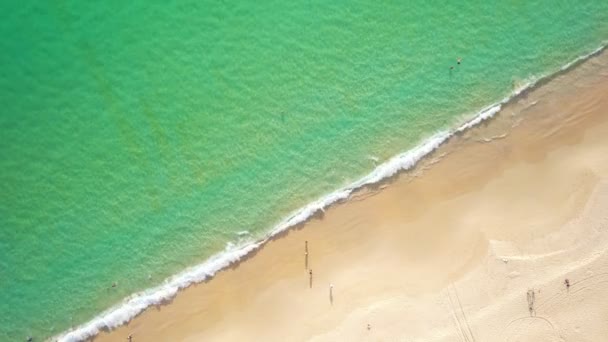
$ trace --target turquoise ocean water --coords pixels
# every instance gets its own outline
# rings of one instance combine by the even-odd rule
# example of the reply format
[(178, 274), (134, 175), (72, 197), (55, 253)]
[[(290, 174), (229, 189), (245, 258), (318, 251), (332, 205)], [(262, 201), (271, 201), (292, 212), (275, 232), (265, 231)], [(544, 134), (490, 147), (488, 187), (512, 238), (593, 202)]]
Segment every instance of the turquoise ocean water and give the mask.
[(140, 1), (5, 1), (0, 4), (0, 90), (0, 341), (50, 337), (89, 320), (132, 293), (160, 284), (164, 279), (223, 250), (228, 242), (259, 238), (292, 211), (371, 172), (375, 158), (381, 161), (412, 147), (436, 131), (451, 126), (510, 93), (516, 87), (537, 76), (554, 71), (571, 60), (600, 46), (608, 37), (608, 1), (557, 1), (553, 0), (440, 2), (420, 1), (177, 1), (158, 5)]

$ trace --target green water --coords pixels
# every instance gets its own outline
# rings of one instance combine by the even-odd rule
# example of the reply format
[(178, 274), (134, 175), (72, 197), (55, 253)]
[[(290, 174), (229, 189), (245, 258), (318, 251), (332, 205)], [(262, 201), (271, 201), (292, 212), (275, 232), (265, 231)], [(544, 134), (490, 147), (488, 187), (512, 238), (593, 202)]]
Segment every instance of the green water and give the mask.
[(535, 76), (552, 71), (581, 54), (597, 48), (608, 36), (608, 1), (470, 1), (466, 4), (454, 2), (367, 2), (298, 0), (294, 1), (182, 1), (156, 6), (144, 1), (70, 2), (2, 1), (0, 79), (0, 341), (48, 337), (85, 322), (133, 292), (159, 284), (164, 278), (219, 252), (244, 229), (257, 238), (293, 210), (372, 171), (374, 156), (382, 160), (412, 147), (422, 139), (508, 94), (514, 86)]

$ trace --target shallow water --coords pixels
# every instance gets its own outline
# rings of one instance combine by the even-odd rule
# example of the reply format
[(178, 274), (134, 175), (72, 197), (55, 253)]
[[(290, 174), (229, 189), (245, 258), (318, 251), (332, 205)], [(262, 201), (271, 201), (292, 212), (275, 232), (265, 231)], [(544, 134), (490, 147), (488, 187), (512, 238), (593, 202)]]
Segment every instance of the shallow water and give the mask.
[(608, 38), (608, 2), (534, 1), (491, 4), (483, 1), (438, 6), (421, 0), (403, 4), (298, 1), (294, 2), (184, 2), (156, 8), (145, 2), (61, 3), (0, 3), (4, 19), (0, 23), (1, 69), (0, 164), (0, 340), (16, 340), (30, 334), (42, 339), (84, 322), (131, 293), (160, 283), (163, 279), (222, 250), (228, 242), (259, 237), (291, 211), (370, 172), (376, 163), (411, 147), (434, 132), (453, 125), (538, 75), (550, 72), (579, 55), (594, 49)]

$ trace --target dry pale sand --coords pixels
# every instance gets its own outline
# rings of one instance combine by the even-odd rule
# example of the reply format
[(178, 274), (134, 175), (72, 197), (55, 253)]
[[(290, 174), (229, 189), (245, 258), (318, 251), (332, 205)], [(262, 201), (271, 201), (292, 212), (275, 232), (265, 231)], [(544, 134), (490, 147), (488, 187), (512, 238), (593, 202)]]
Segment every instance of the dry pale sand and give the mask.
[[(419, 167), (376, 189), (361, 191), (348, 201), (327, 210), (325, 214), (271, 242), (241, 264), (218, 274), (212, 281), (184, 290), (170, 304), (147, 310), (128, 325), (97, 337), (96, 341), (125, 341), (129, 333), (135, 341), (462, 341), (608, 341), (608, 121), (608, 53), (603, 53), (528, 93), (505, 107), (499, 117), (454, 139), (424, 161)], [(304, 241), (309, 244), (309, 266), (313, 269), (312, 289), (305, 268)], [(333, 283), (333, 304), (328, 292)], [(566, 277), (571, 283), (569, 290), (564, 283)]]

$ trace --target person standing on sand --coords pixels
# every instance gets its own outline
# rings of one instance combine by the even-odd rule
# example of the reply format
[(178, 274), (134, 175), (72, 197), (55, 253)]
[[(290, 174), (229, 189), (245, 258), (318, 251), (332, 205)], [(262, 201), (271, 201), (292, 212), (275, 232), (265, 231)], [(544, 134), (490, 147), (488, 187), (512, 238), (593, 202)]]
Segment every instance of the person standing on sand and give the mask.
[(127, 338), (128, 341), (131, 342), (132, 342), (132, 336), (130, 333)]
[(333, 304), (333, 284), (330, 284), (329, 287), (329, 294), (330, 304), (334, 305)]
[(313, 273), (311, 268), (309, 271), (309, 287), (312, 288)]
[(535, 294), (534, 289), (528, 290), (527, 295), (527, 297), (528, 307), (530, 314), (531, 317), (535, 316), (535, 310), (534, 306), (535, 302)]
[(305, 241), (305, 269), (308, 269), (308, 241)]

